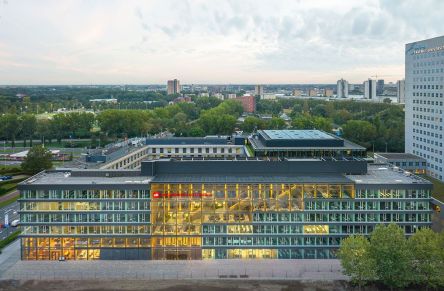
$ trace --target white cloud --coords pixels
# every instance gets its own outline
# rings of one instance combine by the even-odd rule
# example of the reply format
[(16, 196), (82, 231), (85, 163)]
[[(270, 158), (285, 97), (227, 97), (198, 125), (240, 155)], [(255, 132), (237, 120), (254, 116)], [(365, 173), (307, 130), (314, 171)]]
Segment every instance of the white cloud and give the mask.
[(342, 76), (357, 84), (375, 73), (390, 81), (403, 77), (404, 44), (415, 40), (442, 35), (441, 13), (444, 9), (444, 0), (350, 0), (300, 1), (284, 0), (264, 1), (244, 0), (209, 1), (201, 0), (103, 1), (11, 1), (0, 3), (0, 84), (55, 84), (164, 83), (167, 78), (178, 77), (184, 83), (331, 83)]

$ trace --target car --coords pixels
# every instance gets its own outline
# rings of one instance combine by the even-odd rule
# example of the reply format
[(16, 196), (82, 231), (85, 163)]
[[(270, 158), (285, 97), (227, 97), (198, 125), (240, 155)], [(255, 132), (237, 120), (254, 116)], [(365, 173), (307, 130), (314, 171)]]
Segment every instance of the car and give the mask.
[(2, 181), (11, 180), (12, 178), (12, 176), (0, 176), (0, 181)]
[(17, 219), (15, 220), (14, 220), (9, 224), (13, 227), (17, 227), (19, 224), (19, 220)]

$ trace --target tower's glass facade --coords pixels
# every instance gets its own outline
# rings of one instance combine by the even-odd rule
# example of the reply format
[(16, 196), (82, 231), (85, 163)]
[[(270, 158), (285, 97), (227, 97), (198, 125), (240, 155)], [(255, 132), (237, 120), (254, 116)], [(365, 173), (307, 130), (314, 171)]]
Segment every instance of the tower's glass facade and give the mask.
[(406, 234), (412, 234), (417, 228), (430, 226), (430, 190), (423, 187), (401, 186), (392, 187), (383, 185), (368, 187), (351, 183), (298, 183), (296, 178), (294, 182), (216, 183), (184, 183), (154, 182), (131, 189), (98, 189), (96, 184), (91, 191), (86, 185), (82, 189), (77, 185), (38, 189), (27, 188), (21, 191), (22, 255), (23, 260), (94, 259), (228, 259), (235, 258), (266, 259), (333, 258), (342, 238), (352, 234), (369, 234), (377, 224), (395, 222), (405, 229)]

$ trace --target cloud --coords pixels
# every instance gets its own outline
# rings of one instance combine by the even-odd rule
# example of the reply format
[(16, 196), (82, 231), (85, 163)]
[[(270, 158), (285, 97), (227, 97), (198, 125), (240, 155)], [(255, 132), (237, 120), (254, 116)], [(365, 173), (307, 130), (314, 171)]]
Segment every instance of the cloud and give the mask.
[(185, 83), (313, 83), (317, 82), (334, 83), (339, 77), (346, 77), (352, 82), (358, 83), (374, 74), (391, 75), (390, 82), (403, 77), (404, 44), (416, 40), (442, 35), (442, 12), (444, 8), (444, 0), (327, 0), (323, 1), (261, 0), (229, 0), (213, 1), (197, 0), (107, 1), (103, 0), (91, 1), (43, 1), (10, 1), (8, 5), (0, 5), (0, 81), (7, 84), (116, 83), (163, 83), (172, 76), (177, 76)]

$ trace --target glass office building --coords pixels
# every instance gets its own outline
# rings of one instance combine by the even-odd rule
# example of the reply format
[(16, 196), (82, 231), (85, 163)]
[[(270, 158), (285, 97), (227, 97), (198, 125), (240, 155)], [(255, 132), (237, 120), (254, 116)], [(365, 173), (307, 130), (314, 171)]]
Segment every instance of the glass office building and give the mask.
[(21, 242), (23, 260), (145, 259), (168, 260), (185, 259), (269, 259), (334, 258), (342, 238), (355, 234), (370, 234), (377, 224), (394, 222), (401, 226), (407, 235), (414, 233), (418, 228), (430, 226), (430, 197), (431, 183), (401, 170), (385, 165), (368, 165), (363, 159), (313, 159), (273, 161), (267, 160), (158, 160), (142, 162), (141, 170), (59, 170), (43, 172), (21, 183), (20, 213), (22, 229)]
[(321, 158), (325, 157), (342, 158), (362, 158), (366, 157), (366, 149), (363, 147), (341, 138), (335, 135), (318, 130), (258, 130), (256, 134), (248, 138), (248, 142), (252, 149), (256, 157), (279, 158)]

